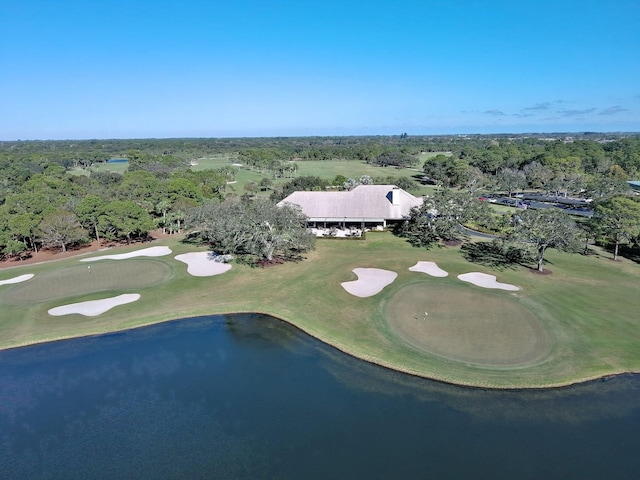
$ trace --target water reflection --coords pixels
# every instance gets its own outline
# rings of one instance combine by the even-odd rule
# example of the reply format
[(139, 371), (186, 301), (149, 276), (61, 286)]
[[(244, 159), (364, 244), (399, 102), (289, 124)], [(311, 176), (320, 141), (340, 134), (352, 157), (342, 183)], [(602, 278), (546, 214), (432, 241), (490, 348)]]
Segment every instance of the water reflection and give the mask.
[(73, 340), (0, 352), (0, 470), (5, 478), (380, 478), (397, 477), (494, 478), (500, 474), (521, 478), (562, 478), (566, 476), (624, 478), (640, 466), (633, 449), (640, 422), (640, 378), (632, 375), (565, 388), (539, 391), (493, 391), (457, 387), (401, 374), (348, 357), (269, 316), (248, 314), (194, 318), (106, 336)]
[(623, 375), (560, 388), (531, 390), (499, 390), (462, 387), (405, 375), (401, 375), (391, 370), (362, 362), (326, 348), (320, 348), (324, 356), (331, 360), (323, 363), (335, 378), (346, 386), (377, 394), (401, 396), (409, 395), (420, 401), (441, 403), (479, 419), (490, 420), (516, 420), (536, 422), (569, 422), (600, 421), (616, 417), (623, 417), (640, 408), (640, 380), (637, 375)]

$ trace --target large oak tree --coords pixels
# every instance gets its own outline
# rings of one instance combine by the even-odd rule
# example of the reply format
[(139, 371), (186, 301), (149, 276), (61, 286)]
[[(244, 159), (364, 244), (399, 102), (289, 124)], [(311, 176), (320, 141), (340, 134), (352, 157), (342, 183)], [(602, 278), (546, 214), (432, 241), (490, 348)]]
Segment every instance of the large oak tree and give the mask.
[(307, 218), (298, 206), (287, 204), (279, 207), (267, 200), (257, 200), (251, 201), (231, 199), (218, 204), (207, 204), (194, 210), (189, 222), (190, 227), (195, 230), (216, 249), (222, 253), (243, 254), (251, 254), (270, 261), (275, 257), (296, 258), (314, 247), (315, 238), (306, 228)]
[(593, 220), (596, 230), (603, 239), (614, 244), (614, 260), (618, 259), (620, 245), (640, 236), (640, 202), (633, 198), (625, 196), (617, 196), (601, 202), (596, 205)]
[(412, 245), (420, 247), (429, 247), (440, 240), (447, 241), (453, 241), (460, 240), (464, 235), (460, 229), (461, 224), (487, 216), (487, 205), (468, 192), (460, 191), (454, 191), (450, 189), (441, 189), (431, 196), (424, 199), (422, 205), (411, 210), (410, 215), (401, 228), (400, 235), (406, 238)]
[(538, 272), (542, 272), (545, 254), (548, 248), (553, 248), (564, 251), (577, 251), (580, 232), (574, 220), (567, 213), (555, 208), (539, 210), (528, 209), (514, 216), (514, 227), (509, 236), (509, 240), (527, 245), (534, 249)]
[(81, 225), (75, 213), (61, 210), (57, 210), (46, 215), (39, 224), (37, 228), (38, 237), (44, 246), (51, 246), (60, 247), (63, 252), (67, 251), (67, 246), (81, 242), (87, 238), (87, 232)]

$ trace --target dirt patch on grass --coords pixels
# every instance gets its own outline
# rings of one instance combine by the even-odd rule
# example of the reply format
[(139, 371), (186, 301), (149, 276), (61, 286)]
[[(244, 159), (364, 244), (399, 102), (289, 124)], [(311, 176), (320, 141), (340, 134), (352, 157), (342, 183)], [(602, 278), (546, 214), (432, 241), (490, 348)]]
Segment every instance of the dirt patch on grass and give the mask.
[(397, 292), (387, 305), (385, 311), (387, 322), (392, 331), (405, 342), (420, 350), (452, 360), (479, 365), (504, 367), (519, 366), (538, 361), (550, 351), (550, 340), (544, 327), (535, 314), (522, 306), (516, 298), (505, 296), (503, 292), (496, 293), (471, 291), (467, 288), (447, 285), (436, 285), (432, 282), (423, 282), (410, 285)]
[(532, 273), (538, 275), (550, 275), (553, 273), (552, 270), (546, 269), (544, 269), (541, 271), (535, 268), (531, 268), (529, 269), (530, 273)]
[(274, 258), (270, 260), (264, 259), (259, 259), (256, 263), (257, 266), (263, 268), (271, 267), (283, 264), (287, 261), (286, 260), (282, 258)]

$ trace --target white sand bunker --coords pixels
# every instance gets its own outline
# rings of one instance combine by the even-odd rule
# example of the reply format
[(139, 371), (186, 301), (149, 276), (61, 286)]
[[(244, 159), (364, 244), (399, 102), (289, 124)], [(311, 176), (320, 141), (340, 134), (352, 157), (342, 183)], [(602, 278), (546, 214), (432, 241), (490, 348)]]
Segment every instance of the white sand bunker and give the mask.
[(372, 296), (380, 292), (386, 286), (392, 283), (396, 278), (398, 274), (396, 272), (374, 268), (357, 268), (352, 270), (358, 277), (358, 280), (341, 283), (342, 287), (349, 293), (355, 296), (362, 297), (367, 297)]
[(436, 262), (424, 261), (418, 261), (417, 264), (409, 268), (410, 271), (421, 272), (425, 273), (431, 276), (438, 277), (447, 277), (448, 273), (437, 266)]
[(21, 283), (28, 280), (34, 277), (34, 274), (25, 274), (23, 275), (4, 280), (0, 280), (0, 285)]
[(492, 289), (500, 289), (510, 291), (517, 291), (521, 289), (514, 285), (497, 282), (496, 276), (477, 272), (469, 273), (458, 275), (458, 278), (463, 281), (468, 282), (480, 287)]
[(216, 257), (209, 252), (192, 252), (190, 253), (182, 254), (175, 256), (175, 259), (187, 264), (187, 271), (190, 275), (199, 277), (210, 276), (221, 274), (231, 269), (233, 267), (229, 264), (214, 260)]
[(79, 260), (82, 262), (89, 262), (107, 259), (118, 260), (123, 259), (127, 259), (141, 256), (152, 257), (164, 256), (172, 253), (171, 249), (166, 246), (155, 246), (123, 254), (106, 255), (102, 256), (86, 258)]
[(48, 310), (48, 313), (53, 316), (61, 316), (71, 314), (80, 314), (86, 316), (96, 316), (106, 312), (114, 307), (134, 302), (140, 298), (140, 294), (123, 294), (118, 296), (99, 300), (89, 301), (65, 305)]

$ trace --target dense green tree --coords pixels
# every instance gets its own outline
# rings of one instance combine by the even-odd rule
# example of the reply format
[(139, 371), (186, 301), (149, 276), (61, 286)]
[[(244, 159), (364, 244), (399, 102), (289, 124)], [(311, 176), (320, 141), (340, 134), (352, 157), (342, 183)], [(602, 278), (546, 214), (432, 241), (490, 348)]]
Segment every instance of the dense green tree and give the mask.
[(585, 194), (587, 198), (591, 198), (595, 201), (622, 195), (629, 190), (629, 185), (625, 182), (618, 179), (604, 176), (593, 176), (588, 179), (585, 188)]
[(390, 179), (384, 182), (375, 182), (382, 184), (388, 184), (395, 185), (403, 190), (408, 191), (414, 190), (419, 186), (416, 182), (406, 177), (398, 177), (400, 178)]
[(388, 151), (382, 153), (372, 160), (369, 163), (381, 166), (391, 166), (408, 168), (416, 164), (418, 160), (414, 156), (404, 153), (400, 151)]
[(348, 179), (343, 175), (336, 175), (331, 183), (332, 186), (337, 186), (342, 187), (344, 183)]
[(544, 166), (548, 167), (555, 174), (570, 174), (583, 172), (582, 163), (580, 158), (576, 156), (557, 157), (553, 156), (548, 156), (544, 158)]
[(37, 230), (37, 235), (43, 246), (49, 246), (60, 247), (64, 253), (67, 249), (68, 245), (79, 243), (86, 239), (86, 231), (81, 226), (75, 213), (61, 210), (57, 210), (44, 216), (38, 225)]
[(180, 198), (189, 198), (199, 203), (201, 196), (201, 190), (192, 180), (185, 178), (171, 178), (166, 183), (164, 187), (170, 201), (174, 201)]
[(469, 161), (470, 165), (478, 167), (483, 173), (490, 174), (495, 174), (498, 170), (498, 169), (504, 165), (503, 159), (498, 149), (494, 147), (475, 151), (471, 155), (473, 156)]
[(37, 253), (38, 247), (36, 240), (36, 230), (38, 224), (44, 216), (44, 213), (38, 215), (30, 212), (25, 212), (21, 213), (16, 213), (11, 215), (8, 221), (8, 228), (11, 233), (11, 238), (17, 241), (21, 241), (26, 247), (30, 248)]
[(183, 159), (170, 154), (166, 151), (163, 151), (162, 154), (155, 154), (149, 151), (131, 150), (125, 154), (129, 162), (128, 172), (143, 171), (147, 171), (157, 176), (166, 177), (176, 171), (183, 171), (187, 169), (187, 162)]
[(423, 170), (424, 174), (435, 181), (439, 185), (449, 186), (453, 184), (454, 166), (453, 159), (449, 156), (441, 154), (438, 154), (426, 160), (423, 165)]
[(474, 242), (467, 243), (461, 246), (461, 252), (465, 259), (471, 262), (480, 264), (499, 269), (519, 265), (523, 265), (534, 260), (527, 248), (525, 248), (512, 242), (508, 242), (503, 238), (497, 238), (490, 241)]
[(400, 235), (406, 238), (413, 246), (428, 247), (440, 240), (447, 241), (457, 241), (464, 237), (459, 225), (488, 216), (488, 206), (483, 202), (479, 202), (476, 197), (467, 192), (459, 192), (448, 189), (442, 189), (431, 196), (425, 198), (422, 205), (411, 210), (409, 218), (405, 221), (400, 230)]
[(113, 240), (126, 240), (128, 244), (133, 238), (144, 236), (154, 227), (154, 223), (148, 212), (129, 200), (116, 200), (104, 206), (101, 212), (99, 219), (98, 228), (104, 237)]
[(287, 204), (279, 207), (267, 200), (260, 199), (252, 201), (227, 200), (219, 204), (206, 204), (195, 209), (190, 216), (189, 225), (216, 249), (222, 253), (243, 254), (251, 254), (270, 261), (276, 256), (286, 258), (296, 258), (314, 247), (315, 237), (306, 230), (307, 218), (297, 206)]
[(261, 191), (265, 191), (271, 189), (273, 185), (273, 181), (267, 177), (263, 177), (265, 178), (262, 178), (258, 185), (259, 185)]
[(474, 193), (486, 188), (492, 184), (492, 177), (484, 174), (479, 168), (473, 166), (469, 166), (457, 176), (457, 184), (463, 189), (469, 193)]
[(524, 166), (522, 170), (525, 175), (529, 187), (536, 189), (545, 189), (553, 177), (553, 173), (550, 168), (543, 165), (537, 161), (532, 161)]
[(255, 182), (250, 181), (245, 184), (244, 189), (247, 193), (250, 196), (254, 196), (258, 190), (258, 184)]
[(107, 190), (115, 189), (124, 179), (124, 175), (120, 173), (114, 172), (105, 172), (97, 171), (95, 172), (91, 172), (90, 179), (94, 181), (94, 185), (98, 185)]
[(545, 254), (548, 248), (553, 248), (565, 251), (576, 251), (579, 247), (578, 240), (580, 233), (575, 221), (568, 215), (559, 209), (551, 208), (540, 210), (527, 209), (514, 216), (514, 226), (508, 237), (510, 241), (519, 243), (526, 246), (530, 246), (534, 251), (538, 271), (542, 272)]
[(181, 233), (183, 229), (186, 219), (190, 211), (200, 205), (195, 200), (187, 198), (179, 198), (172, 203), (168, 211), (168, 214), (166, 218), (166, 225), (169, 229), (170, 233)]
[(168, 224), (167, 219), (167, 215), (172, 205), (168, 199), (162, 199), (156, 204), (155, 209), (155, 213), (160, 216), (159, 225), (161, 226), (163, 233), (166, 233), (166, 229)]
[(526, 178), (523, 171), (510, 168), (501, 168), (496, 175), (496, 179), (498, 188), (507, 192), (510, 198), (514, 192), (520, 191), (526, 187)]
[(298, 257), (314, 247), (316, 237), (307, 231), (307, 218), (299, 207), (289, 204), (278, 207), (265, 200), (259, 200), (249, 204), (246, 210), (246, 217), (250, 225), (253, 233), (248, 244), (250, 252), (267, 260), (272, 260), (276, 255), (289, 259)]
[(612, 179), (621, 181), (625, 181), (629, 180), (629, 176), (625, 170), (620, 166), (615, 164), (608, 167), (606, 171), (606, 177)]
[(21, 241), (15, 237), (15, 233), (10, 228), (9, 223), (12, 216), (5, 206), (0, 206), (0, 254), (3, 256), (13, 256), (22, 252), (28, 249), (28, 247), (25, 241)]
[(316, 176), (300, 176), (282, 185), (282, 187), (272, 192), (270, 197), (272, 201), (277, 202), (283, 199), (295, 191), (313, 191), (324, 190), (328, 185), (328, 181)]
[(190, 171), (178, 174), (174, 174), (171, 178), (185, 178), (189, 180), (199, 188), (199, 197), (210, 199), (216, 198), (222, 201), (227, 182), (234, 181), (237, 171), (236, 167), (226, 167), (222, 168), (194, 171)]
[(79, 221), (83, 227), (92, 232), (96, 240), (100, 241), (99, 225), (99, 221), (102, 210), (105, 203), (103, 199), (96, 195), (88, 195), (76, 204), (75, 211)]
[(417, 208), (413, 208), (410, 213), (409, 218), (405, 220), (398, 230), (399, 235), (407, 239), (408, 242), (415, 247), (422, 247), (429, 248), (438, 242), (439, 238), (434, 226), (435, 211), (431, 212), (427, 211), (423, 206)]
[(162, 183), (154, 174), (148, 171), (140, 170), (125, 173), (123, 180), (119, 185), (117, 191), (118, 199), (123, 200), (130, 200), (148, 212), (152, 211), (159, 200), (167, 196), (167, 192)]
[(618, 196), (600, 202), (596, 205), (593, 220), (592, 220), (599, 235), (603, 239), (614, 244), (614, 260), (618, 260), (619, 248), (620, 245), (640, 236), (640, 201), (632, 197)]
[(0, 241), (1, 253), (6, 256), (11, 257), (18, 255), (28, 249), (23, 242), (18, 241), (11, 238), (7, 238), (4, 241), (0, 236)]

